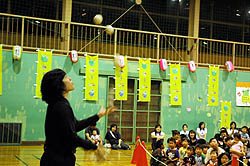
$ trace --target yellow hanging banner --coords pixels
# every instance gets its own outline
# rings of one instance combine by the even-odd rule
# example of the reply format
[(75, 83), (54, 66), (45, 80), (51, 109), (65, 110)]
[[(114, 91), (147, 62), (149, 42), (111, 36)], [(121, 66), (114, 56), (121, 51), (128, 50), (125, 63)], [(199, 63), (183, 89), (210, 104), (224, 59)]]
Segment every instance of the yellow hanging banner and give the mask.
[(219, 80), (219, 67), (211, 66), (209, 68), (209, 78), (208, 95), (208, 106), (218, 106), (218, 96)]
[(128, 78), (127, 65), (127, 57), (124, 57), (125, 65), (122, 69), (118, 64), (115, 64), (115, 79), (116, 77), (115, 82), (115, 99), (118, 100), (127, 100), (127, 82)]
[(173, 105), (182, 105), (182, 101), (181, 88), (181, 75), (180, 64), (171, 64), (170, 67), (170, 104)]
[(0, 45), (0, 95), (2, 95), (2, 45)]
[(231, 118), (231, 102), (223, 101), (221, 103), (221, 128), (224, 127), (228, 129), (230, 128)]
[(98, 70), (98, 56), (91, 56), (87, 55), (86, 58), (86, 67), (85, 90), (85, 99), (88, 100), (98, 100), (98, 75), (99, 77)]
[(40, 98), (42, 97), (41, 94), (40, 90), (41, 88), (41, 82), (44, 75), (46, 73), (51, 70), (52, 66), (52, 52), (48, 51), (38, 51), (38, 57), (37, 70), (36, 85), (35, 96), (36, 98)]
[(150, 99), (151, 87), (151, 70), (150, 61), (151, 60), (147, 59), (140, 58), (139, 61), (139, 101), (144, 102), (149, 102), (151, 98)]

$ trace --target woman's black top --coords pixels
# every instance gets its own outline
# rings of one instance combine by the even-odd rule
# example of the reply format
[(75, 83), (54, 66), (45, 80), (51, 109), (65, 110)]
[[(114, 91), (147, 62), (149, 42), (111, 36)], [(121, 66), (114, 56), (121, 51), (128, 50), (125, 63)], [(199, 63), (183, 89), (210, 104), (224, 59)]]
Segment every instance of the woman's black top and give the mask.
[[(107, 139), (111, 145), (115, 144), (119, 144), (119, 139), (121, 139), (121, 137), (119, 133), (119, 132), (116, 131), (116, 132), (108, 131), (106, 134), (105, 139)], [(112, 132), (112, 134), (110, 133)]]
[(63, 98), (62, 98), (56, 102), (52, 103), (49, 104), (47, 110), (45, 125), (45, 133), (46, 139), (44, 147), (45, 151), (52, 151), (57, 153), (64, 154), (75, 152), (76, 148), (77, 147), (81, 147), (87, 149), (97, 149), (96, 145), (92, 144), (78, 136), (77, 133), (100, 119), (97, 115), (93, 116), (83, 120), (77, 120), (74, 115), (71, 107), (70, 104), (67, 99)]

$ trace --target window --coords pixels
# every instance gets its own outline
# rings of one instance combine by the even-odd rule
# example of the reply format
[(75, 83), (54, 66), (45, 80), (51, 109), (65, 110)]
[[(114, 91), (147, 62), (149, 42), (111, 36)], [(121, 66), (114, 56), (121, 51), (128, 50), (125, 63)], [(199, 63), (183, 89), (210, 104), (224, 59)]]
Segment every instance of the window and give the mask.
[(115, 87), (115, 83), (114, 79), (110, 76), (109, 81), (108, 103), (112, 103), (119, 108), (118, 110), (108, 116), (107, 131), (108, 131), (111, 124), (116, 123), (118, 126), (118, 130), (121, 134), (123, 140), (127, 142), (135, 143), (136, 136), (140, 136), (141, 140), (147, 142), (151, 141), (150, 133), (154, 130), (155, 124), (160, 122), (161, 98), (161, 81), (151, 80), (151, 102), (137, 102), (138, 98), (138, 94), (137, 91), (139, 83), (136, 79), (128, 79), (128, 101), (112, 101), (115, 94), (113, 88)]

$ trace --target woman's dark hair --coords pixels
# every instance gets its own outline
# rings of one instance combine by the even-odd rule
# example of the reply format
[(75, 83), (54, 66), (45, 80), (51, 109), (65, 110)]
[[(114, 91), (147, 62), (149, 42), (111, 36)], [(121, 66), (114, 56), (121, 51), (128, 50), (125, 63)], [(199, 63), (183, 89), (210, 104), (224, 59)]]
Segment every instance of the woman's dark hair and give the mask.
[(236, 123), (237, 122), (232, 121), (230, 124), (230, 129), (232, 129), (231, 125), (232, 126), (233, 123), (235, 126), (235, 130), (237, 128)]
[(229, 153), (226, 152), (221, 154), (218, 156), (218, 166), (221, 166), (222, 165), (221, 160), (221, 158), (225, 155), (228, 157), (230, 162), (229, 161), (228, 163), (224, 165), (223, 163), (224, 166), (231, 165), (231, 161), (230, 161), (231, 159), (231, 157)]
[(111, 124), (110, 129), (111, 131), (112, 129), (112, 127), (116, 127), (116, 131), (117, 129), (117, 125), (115, 124)]
[(66, 74), (63, 70), (59, 69), (54, 69), (48, 72), (44, 75), (42, 80), (41, 87), (42, 100), (46, 102), (47, 104), (52, 103), (57, 101), (61, 98), (63, 98), (63, 93), (65, 90), (65, 85), (62, 80)]
[(158, 127), (162, 128), (160, 124), (156, 124), (155, 126), (155, 130), (154, 130), (156, 134), (156, 128)]
[(201, 129), (201, 127), (204, 123), (204, 129), (205, 127), (205, 123), (204, 122), (200, 122), (199, 125), (200, 131)]
[(193, 133), (195, 134), (194, 137), (195, 140), (196, 138), (196, 132), (194, 130), (190, 130), (188, 136), (191, 141), (191, 139), (190, 134)]
[(182, 127), (183, 130), (184, 128), (185, 125), (188, 129), (188, 125), (187, 124), (183, 124)]

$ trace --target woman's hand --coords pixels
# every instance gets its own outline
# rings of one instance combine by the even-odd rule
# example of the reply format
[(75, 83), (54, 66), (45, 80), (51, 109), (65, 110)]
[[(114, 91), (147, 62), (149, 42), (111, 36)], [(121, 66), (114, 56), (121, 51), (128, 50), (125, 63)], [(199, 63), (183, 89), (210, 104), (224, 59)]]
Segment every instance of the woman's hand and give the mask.
[(98, 113), (98, 117), (101, 118), (104, 116), (114, 112), (114, 111), (118, 108), (114, 106), (110, 107), (106, 108), (108, 109), (104, 109), (104, 108), (102, 105), (101, 108)]
[(121, 148), (121, 145), (122, 141), (123, 140), (119, 139), (118, 147)]

